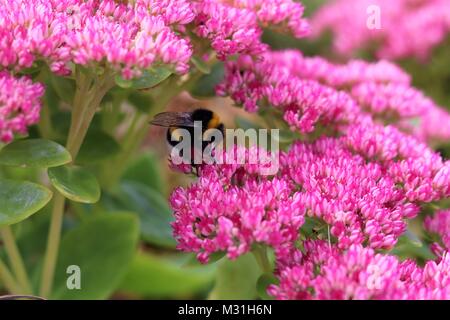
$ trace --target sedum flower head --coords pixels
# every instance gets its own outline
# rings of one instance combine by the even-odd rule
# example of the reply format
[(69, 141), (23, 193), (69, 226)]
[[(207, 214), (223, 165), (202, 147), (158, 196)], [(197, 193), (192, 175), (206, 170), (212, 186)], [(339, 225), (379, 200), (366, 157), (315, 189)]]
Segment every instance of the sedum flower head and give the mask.
[(122, 72), (123, 76), (127, 78), (138, 76), (142, 70), (159, 63), (173, 65), (176, 72), (186, 73), (192, 52), (189, 42), (175, 33), (170, 26), (190, 23), (195, 18), (188, 1), (155, 1), (141, 0), (119, 3), (112, 0), (65, 0), (61, 1), (51, 0), (14, 0), (1, 3), (0, 18), (0, 32), (3, 36), (0, 45), (0, 62), (3, 67), (19, 70), (31, 67), (35, 61), (42, 60), (48, 63), (53, 72), (64, 75), (70, 73), (70, 62), (85, 65), (101, 64)]
[(0, 65), (1, 67), (19, 70), (32, 67), (35, 60), (44, 60), (49, 64), (52, 71), (62, 74), (67, 74), (69, 71), (65, 63), (69, 59), (70, 55), (68, 48), (65, 45), (65, 37), (69, 29), (67, 14), (64, 12), (68, 8), (77, 5), (79, 1), (73, 0), (65, 0), (61, 1), (49, 0), (13, 0), (9, 1), (3, 1), (0, 5)]
[(432, 247), (434, 252), (439, 256), (446, 250), (450, 250), (450, 210), (448, 209), (446, 210), (438, 210), (433, 216), (429, 216), (425, 218), (424, 224), (425, 230), (431, 233), (436, 234), (441, 238), (444, 249), (438, 242), (434, 243)]
[(309, 241), (304, 243), (304, 252), (297, 253), (297, 259), (291, 259), (288, 263), (279, 266), (278, 272), (279, 284), (270, 286), (268, 292), (277, 299), (290, 299), (365, 300), (369, 299), (378, 300), (419, 299), (448, 299), (450, 295), (450, 275), (449, 271), (450, 257), (447, 253), (439, 263), (433, 261), (427, 262), (423, 268), (409, 260), (401, 262), (394, 256), (376, 253), (371, 249), (357, 245), (353, 245), (345, 251), (338, 250), (322, 241)]
[[(281, 177), (272, 177), (260, 174), (264, 166), (252, 164), (224, 164), (220, 165), (202, 165), (199, 180), (188, 188), (179, 188), (174, 191), (170, 199), (171, 206), (175, 213), (175, 221), (173, 225), (174, 235), (178, 242), (178, 248), (182, 250), (197, 253), (200, 261), (206, 262), (211, 254), (217, 252), (226, 252), (229, 258), (233, 259), (251, 250), (253, 244), (262, 243), (272, 246), (279, 255), (285, 254), (297, 238), (298, 230), (304, 221), (304, 208), (298, 195), (294, 194), (293, 185)], [(257, 149), (246, 150), (240, 149), (245, 153), (258, 152)]]
[[(312, 19), (312, 29), (316, 31), (317, 36), (326, 30), (330, 30), (334, 36), (333, 44), (336, 51), (344, 55), (349, 56), (358, 50), (365, 49), (369, 50), (376, 43), (375, 53), (378, 58), (393, 59), (398, 59), (412, 56), (421, 59), (428, 58), (434, 47), (444, 42), (450, 31), (450, 19), (450, 0), (432, 0), (428, 1), (402, 0), (393, 1), (385, 0), (335, 0), (319, 9)], [(380, 8), (380, 28), (371, 28), (367, 26), (370, 15), (375, 13), (367, 10), (375, 5)]]
[(210, 41), (213, 49), (217, 52), (218, 58), (223, 60), (229, 56), (239, 54), (259, 55), (267, 50), (267, 45), (263, 44), (260, 38), (262, 34), (262, 27), (273, 27), (282, 31), (290, 32), (297, 37), (303, 37), (309, 34), (309, 24), (302, 18), (303, 14), (303, 6), (291, 0), (277, 0), (273, 1), (257, 0), (207, 0), (203, 1), (196, 1), (195, 8), (197, 15), (194, 29), (197, 35)]
[(177, 72), (184, 73), (188, 70), (192, 49), (190, 43), (175, 33), (170, 26), (171, 23), (189, 23), (193, 18), (193, 13), (188, 10), (185, 2), (181, 7), (181, 12), (175, 11), (173, 5), (163, 11), (161, 1), (137, 1), (133, 4), (118, 4), (112, 0), (100, 1), (91, 1), (87, 7), (80, 6), (76, 24), (71, 32), (67, 33), (65, 39), (73, 60), (76, 64), (85, 65), (103, 62), (122, 73), (125, 78), (132, 78), (140, 75), (140, 71), (159, 64), (172, 65)]
[[(394, 125), (405, 132), (410, 133), (424, 141), (432, 143), (441, 143), (447, 141), (450, 136), (450, 115), (421, 92), (410, 85), (410, 77), (395, 65), (385, 61), (372, 64), (357, 60), (341, 65), (331, 63), (319, 57), (309, 58), (296, 51), (287, 50), (279, 52), (269, 52), (262, 56), (262, 61), (255, 61), (248, 57), (242, 56), (237, 60), (226, 64), (225, 80), (216, 88), (219, 95), (228, 95), (238, 104), (242, 105), (249, 111), (255, 111), (260, 107), (272, 106), (282, 111), (285, 119), (292, 129), (305, 133), (310, 133), (324, 126), (339, 132), (343, 131), (348, 125), (362, 124), (369, 125), (370, 121)], [(449, 125), (436, 125), (439, 120)]]
[(365, 243), (372, 248), (392, 248), (400, 235), (404, 232), (406, 227), (405, 220), (412, 218), (418, 213), (419, 209), (416, 205), (407, 200), (403, 190), (397, 187), (393, 178), (377, 163), (367, 163), (363, 157), (351, 153), (339, 139), (323, 138), (312, 144), (294, 143), (288, 152), (282, 156), (283, 175), (289, 176), (295, 184), (300, 198), (310, 216), (322, 219), (331, 226), (331, 235), (337, 238), (338, 247), (346, 248), (352, 244), (360, 244)]
[(27, 134), (27, 127), (37, 123), (39, 121), (40, 107), (41, 109), (40, 100), (44, 93), (44, 87), (40, 84), (33, 84), (31, 80), (25, 77), (19, 78), (15, 78), (5, 71), (0, 72), (0, 141), (6, 143), (12, 140), (15, 133), (22, 134)]

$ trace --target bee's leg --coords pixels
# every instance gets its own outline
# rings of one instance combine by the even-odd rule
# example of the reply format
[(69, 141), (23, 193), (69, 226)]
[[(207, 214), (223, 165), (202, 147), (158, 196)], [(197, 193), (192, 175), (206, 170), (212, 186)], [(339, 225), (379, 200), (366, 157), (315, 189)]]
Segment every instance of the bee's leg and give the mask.
[(199, 177), (200, 171), (200, 165), (196, 164), (192, 164), (192, 169), (191, 173), (197, 177)]

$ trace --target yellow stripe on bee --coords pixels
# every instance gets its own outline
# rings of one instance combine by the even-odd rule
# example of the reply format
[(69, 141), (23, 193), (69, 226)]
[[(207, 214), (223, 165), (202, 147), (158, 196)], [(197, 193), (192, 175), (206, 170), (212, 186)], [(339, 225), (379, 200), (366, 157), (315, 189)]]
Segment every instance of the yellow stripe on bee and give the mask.
[(220, 124), (220, 119), (216, 113), (213, 113), (213, 115), (211, 119), (208, 123), (208, 129), (217, 128)]
[(180, 128), (172, 127), (168, 129), (169, 130), (172, 142), (173, 141), (181, 141), (182, 139), (181, 130), (178, 129)]

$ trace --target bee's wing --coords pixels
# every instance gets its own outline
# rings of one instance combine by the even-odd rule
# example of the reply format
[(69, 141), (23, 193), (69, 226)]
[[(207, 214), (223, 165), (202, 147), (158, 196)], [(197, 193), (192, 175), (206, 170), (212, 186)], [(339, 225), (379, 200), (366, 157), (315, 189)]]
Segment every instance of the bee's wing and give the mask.
[(156, 115), (153, 120), (150, 121), (150, 124), (165, 127), (194, 127), (194, 123), (192, 119), (192, 113), (188, 112), (164, 112)]

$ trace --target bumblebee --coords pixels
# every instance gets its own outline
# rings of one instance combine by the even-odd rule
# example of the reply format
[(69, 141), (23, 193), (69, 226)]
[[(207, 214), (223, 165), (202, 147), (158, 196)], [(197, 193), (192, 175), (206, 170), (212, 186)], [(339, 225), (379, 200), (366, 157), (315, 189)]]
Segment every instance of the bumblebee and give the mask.
[[(189, 157), (189, 161), (195, 170), (198, 170), (198, 165), (193, 162), (195, 152), (203, 152), (205, 148), (213, 143), (216, 144), (220, 142), (211, 137), (208, 132), (209, 129), (216, 129), (220, 131), (223, 138), (224, 132), (224, 125), (217, 114), (212, 111), (203, 108), (199, 108), (191, 112), (165, 112), (157, 114), (149, 124), (168, 128), (167, 129), (166, 138), (169, 149), (175, 148), (184, 139), (179, 129), (185, 129), (191, 138), (190, 142), (191, 146), (189, 155), (183, 154), (183, 150), (180, 150), (180, 155), (185, 158)], [(194, 134), (201, 128), (200, 134)]]

